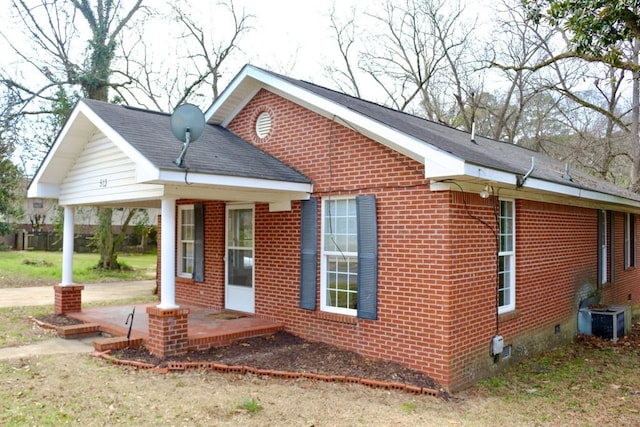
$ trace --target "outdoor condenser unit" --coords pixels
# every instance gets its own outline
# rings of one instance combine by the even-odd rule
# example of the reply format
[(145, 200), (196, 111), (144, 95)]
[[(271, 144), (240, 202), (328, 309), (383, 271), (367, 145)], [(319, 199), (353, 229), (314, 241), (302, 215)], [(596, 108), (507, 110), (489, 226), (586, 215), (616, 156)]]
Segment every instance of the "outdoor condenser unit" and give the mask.
[(591, 330), (592, 334), (600, 338), (613, 340), (614, 342), (625, 335), (626, 322), (625, 313), (627, 311), (627, 307), (621, 306), (611, 306), (601, 309), (590, 309), (591, 319)]

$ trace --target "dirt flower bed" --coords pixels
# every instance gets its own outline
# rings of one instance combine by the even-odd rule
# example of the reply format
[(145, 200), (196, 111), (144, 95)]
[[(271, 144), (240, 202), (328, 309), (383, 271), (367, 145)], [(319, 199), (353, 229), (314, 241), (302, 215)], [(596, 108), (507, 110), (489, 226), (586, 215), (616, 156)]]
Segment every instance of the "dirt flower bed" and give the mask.
[[(182, 356), (166, 358), (162, 360), (153, 355), (143, 346), (136, 348), (128, 348), (113, 352), (111, 356), (117, 359), (135, 361), (149, 364), (159, 367), (164, 367), (173, 362), (207, 362), (229, 365), (239, 365), (275, 371), (299, 372), (360, 378), (391, 383), (400, 383), (438, 391), (441, 397), (450, 398), (449, 394), (436, 382), (430, 377), (418, 371), (407, 368), (397, 363), (366, 358), (354, 352), (344, 350), (324, 343), (307, 341), (286, 332), (279, 332), (272, 335), (250, 338), (225, 346), (217, 347), (202, 351), (191, 351)], [(56, 326), (64, 326), (83, 323), (75, 319), (62, 315), (53, 314), (37, 318), (39, 321)]]
[(50, 314), (46, 315), (37, 317), (37, 320), (43, 323), (55, 326), (68, 326), (81, 324), (85, 323), (80, 320), (64, 315), (54, 314)]

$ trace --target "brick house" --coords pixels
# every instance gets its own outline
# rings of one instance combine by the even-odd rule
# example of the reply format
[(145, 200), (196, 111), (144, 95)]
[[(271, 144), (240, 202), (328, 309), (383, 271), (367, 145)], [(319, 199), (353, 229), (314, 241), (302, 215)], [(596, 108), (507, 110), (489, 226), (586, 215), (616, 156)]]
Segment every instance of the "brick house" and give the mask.
[[(603, 304), (633, 306), (640, 302), (640, 273), (637, 267), (636, 233), (640, 196), (521, 147), (479, 137), (304, 82), (246, 65), (205, 114), (207, 125), (201, 137), (189, 146), (182, 169), (174, 163), (181, 147), (169, 130), (169, 115), (94, 101), (80, 101), (30, 186), (29, 197), (56, 197), (72, 224), (74, 206), (102, 204), (161, 208), (160, 303), (148, 311), (162, 355), (184, 350), (166, 334), (189, 315), (180, 305), (197, 305), (244, 312), (283, 323), (288, 331), (307, 339), (326, 342), (370, 357), (396, 361), (428, 374), (452, 391), (461, 389), (532, 353), (577, 335), (580, 304), (595, 293)], [(63, 277), (56, 289), (56, 311), (73, 310), (81, 287), (73, 285), (69, 264), (73, 245), (65, 241)]]

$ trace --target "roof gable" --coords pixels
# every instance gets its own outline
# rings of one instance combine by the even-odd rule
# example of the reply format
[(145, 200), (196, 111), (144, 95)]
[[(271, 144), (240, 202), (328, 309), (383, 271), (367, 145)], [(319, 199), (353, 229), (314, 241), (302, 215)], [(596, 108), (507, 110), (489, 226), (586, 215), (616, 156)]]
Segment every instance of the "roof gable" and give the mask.
[[(190, 145), (185, 157), (185, 164), (191, 174), (199, 173), (262, 179), (279, 180), (303, 183), (310, 183), (309, 179), (274, 157), (260, 150), (223, 127), (214, 125), (207, 125), (199, 138)], [(182, 148), (182, 143), (174, 138), (170, 130), (170, 115), (131, 107), (117, 105), (96, 101), (85, 101), (104, 121), (157, 169), (180, 172), (185, 171), (174, 163)]]
[(640, 196), (617, 186), (576, 169), (567, 170), (564, 164), (541, 153), (535, 152), (520, 146), (478, 136), (472, 140), (471, 135), (465, 132), (306, 82), (246, 65), (205, 114), (208, 122), (224, 125), (229, 123), (260, 89), (265, 89), (307, 108), (323, 116), (341, 121), (360, 133), (425, 165), (425, 177), (437, 182), (452, 180), (480, 185), (493, 182), (523, 193), (533, 192), (575, 197), (597, 202), (621, 204), (640, 208)]
[[(207, 125), (199, 139), (191, 143), (184, 158), (185, 168), (180, 168), (174, 162), (182, 151), (183, 144), (174, 138), (170, 130), (171, 115), (93, 100), (81, 100), (72, 113), (52, 148), (43, 161), (28, 190), (29, 197), (60, 198), (61, 204), (79, 204), (136, 203), (163, 197), (217, 198), (230, 201), (258, 201), (272, 203), (271, 209), (285, 208), (289, 201), (307, 198), (312, 189), (311, 180), (276, 158), (262, 151), (221, 126)], [(127, 175), (109, 181), (118, 173)], [(121, 184), (120, 191), (113, 191), (118, 187), (115, 183)]]

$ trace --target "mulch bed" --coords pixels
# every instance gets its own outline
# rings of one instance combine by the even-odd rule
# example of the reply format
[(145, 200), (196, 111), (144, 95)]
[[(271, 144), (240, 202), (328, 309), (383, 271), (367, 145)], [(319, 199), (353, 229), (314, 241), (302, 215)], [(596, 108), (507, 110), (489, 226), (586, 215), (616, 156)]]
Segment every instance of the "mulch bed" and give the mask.
[[(201, 351), (191, 351), (182, 356), (166, 358), (162, 360), (153, 355), (143, 346), (136, 348), (128, 348), (112, 352), (111, 356), (117, 359), (139, 362), (163, 368), (175, 362), (198, 362), (248, 366), (258, 369), (277, 371), (300, 372), (336, 376), (360, 378), (389, 383), (399, 383), (425, 389), (437, 390), (439, 396), (447, 399), (451, 396), (436, 382), (426, 374), (405, 367), (395, 362), (370, 359), (351, 351), (344, 350), (324, 343), (307, 341), (289, 333), (281, 331), (272, 335), (250, 338), (228, 345)], [(64, 326), (83, 323), (81, 321), (62, 315), (48, 315), (37, 318), (39, 321), (57, 326)]]
[(80, 320), (64, 315), (54, 314), (50, 314), (37, 317), (37, 320), (43, 323), (55, 326), (70, 326), (74, 325), (83, 324), (84, 322)]

